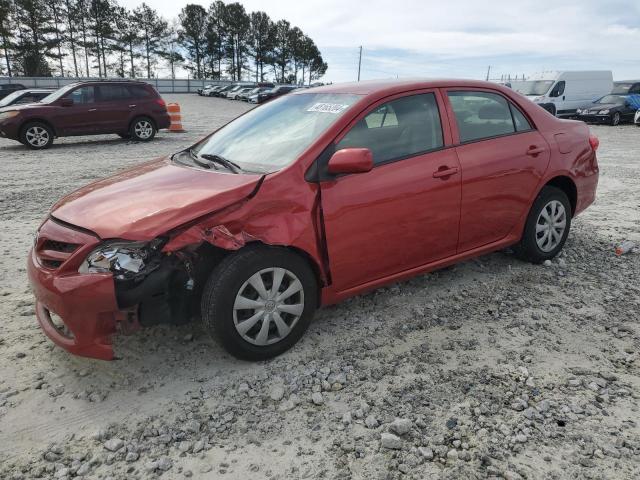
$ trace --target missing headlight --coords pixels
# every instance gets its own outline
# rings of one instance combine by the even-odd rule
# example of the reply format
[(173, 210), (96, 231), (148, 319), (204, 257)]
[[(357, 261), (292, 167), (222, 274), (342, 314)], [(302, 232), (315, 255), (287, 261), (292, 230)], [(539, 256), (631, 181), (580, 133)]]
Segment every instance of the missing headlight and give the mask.
[(115, 278), (121, 280), (134, 278), (141, 273), (147, 274), (154, 270), (159, 264), (159, 248), (163, 242), (159, 239), (151, 242), (137, 242), (115, 241), (106, 243), (98, 247), (89, 254), (78, 269), (79, 273), (105, 273), (110, 272), (114, 274)]

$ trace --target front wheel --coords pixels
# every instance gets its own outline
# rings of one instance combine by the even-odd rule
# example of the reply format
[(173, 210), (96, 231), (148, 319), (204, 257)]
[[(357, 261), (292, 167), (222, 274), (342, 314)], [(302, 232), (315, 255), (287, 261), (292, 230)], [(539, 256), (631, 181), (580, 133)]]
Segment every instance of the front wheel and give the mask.
[(569, 233), (571, 221), (571, 206), (567, 196), (562, 190), (551, 186), (545, 186), (534, 202), (529, 213), (521, 241), (515, 248), (516, 255), (521, 259), (535, 263), (541, 263), (555, 257), (563, 247)]
[(149, 118), (141, 117), (134, 120), (131, 125), (129, 133), (132, 139), (138, 141), (149, 141), (153, 139), (156, 133), (156, 128), (153, 122)]
[(53, 143), (54, 135), (52, 129), (46, 124), (39, 122), (31, 122), (24, 126), (21, 132), (19, 141), (31, 149), (38, 150), (49, 148)]
[(615, 112), (612, 117), (611, 121), (611, 125), (614, 126), (615, 126), (619, 125), (621, 120), (621, 116), (619, 112)]
[(307, 261), (299, 255), (281, 247), (260, 245), (247, 247), (224, 258), (213, 271), (204, 288), (201, 305), (203, 323), (212, 336), (219, 340), (224, 348), (235, 357), (248, 360), (263, 360), (279, 355), (293, 346), (301, 337), (309, 326), (317, 306), (318, 288), (315, 276)]

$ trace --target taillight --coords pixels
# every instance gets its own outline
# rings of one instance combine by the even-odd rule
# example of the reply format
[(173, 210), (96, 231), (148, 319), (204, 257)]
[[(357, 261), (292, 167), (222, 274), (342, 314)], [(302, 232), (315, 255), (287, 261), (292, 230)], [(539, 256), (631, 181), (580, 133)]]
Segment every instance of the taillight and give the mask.
[(162, 107), (166, 108), (166, 102), (161, 98), (157, 98), (155, 101), (156, 103)]
[(597, 150), (599, 146), (599, 141), (598, 137), (593, 134), (590, 134), (589, 139), (589, 143), (591, 147), (594, 152), (597, 151)]

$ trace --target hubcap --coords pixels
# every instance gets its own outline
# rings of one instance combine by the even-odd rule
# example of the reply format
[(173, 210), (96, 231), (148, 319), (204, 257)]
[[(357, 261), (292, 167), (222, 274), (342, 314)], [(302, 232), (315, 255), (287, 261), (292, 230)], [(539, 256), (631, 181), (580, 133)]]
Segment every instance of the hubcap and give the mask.
[(153, 128), (149, 121), (140, 121), (136, 123), (136, 124), (134, 129), (138, 137), (142, 139), (146, 139), (150, 137), (153, 132)]
[(250, 277), (240, 288), (236, 296), (233, 309), (233, 317), (235, 328), (242, 338), (252, 344), (262, 346), (276, 343), (288, 336), (301, 316), (304, 310), (304, 288), (295, 274), (284, 268), (275, 267), (261, 270)]
[(49, 134), (46, 129), (41, 127), (35, 126), (30, 128), (26, 132), (26, 138), (29, 144), (36, 147), (43, 147), (48, 143), (49, 139)]
[(549, 252), (556, 248), (560, 243), (563, 237), (566, 227), (566, 211), (563, 204), (556, 200), (551, 200), (542, 210), (537, 220), (536, 227), (536, 242), (539, 248), (544, 252)]

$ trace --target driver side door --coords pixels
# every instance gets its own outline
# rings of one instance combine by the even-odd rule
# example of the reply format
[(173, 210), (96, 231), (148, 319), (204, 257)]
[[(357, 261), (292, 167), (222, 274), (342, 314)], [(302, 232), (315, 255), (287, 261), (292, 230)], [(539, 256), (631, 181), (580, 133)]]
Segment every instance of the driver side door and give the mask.
[(439, 91), (430, 90), (398, 95), (370, 107), (368, 111), (358, 117), (343, 137), (338, 138), (333, 147), (335, 151), (345, 148), (368, 148), (373, 154), (374, 167), (370, 172), (321, 177), (321, 197), (328, 257), (333, 285), (337, 292), (342, 292), (454, 255), (456, 251), (458, 236), (461, 188), (459, 166), (455, 149), (445, 147), (451, 141), (448, 123), (440, 118), (444, 110)]
[(59, 135), (65, 136), (80, 135), (95, 133), (96, 129), (95, 119), (97, 111), (95, 93), (95, 87), (91, 85), (85, 85), (77, 88), (66, 94), (63, 98), (74, 100), (71, 106), (57, 106), (54, 124)]

